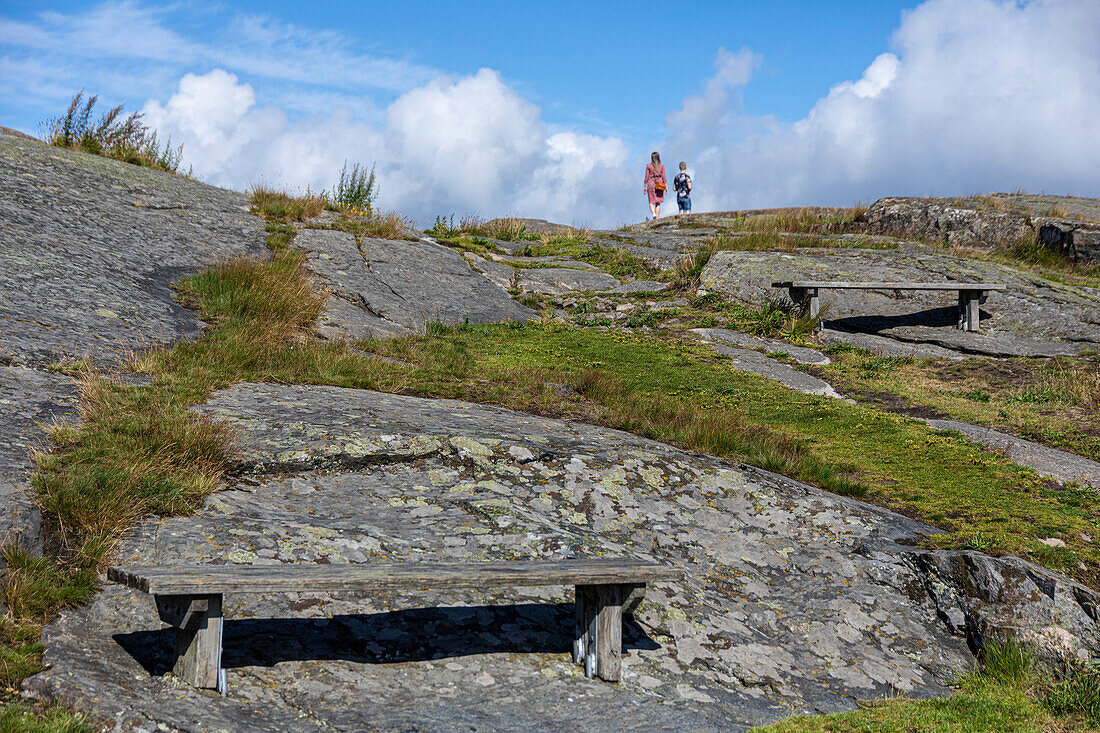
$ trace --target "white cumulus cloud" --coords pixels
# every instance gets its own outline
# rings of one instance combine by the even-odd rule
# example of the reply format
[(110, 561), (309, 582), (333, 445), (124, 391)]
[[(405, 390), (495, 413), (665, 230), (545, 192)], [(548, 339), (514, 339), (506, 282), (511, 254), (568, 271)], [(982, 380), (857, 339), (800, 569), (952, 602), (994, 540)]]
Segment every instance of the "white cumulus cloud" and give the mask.
[(688, 97), (681, 110), (669, 115), (667, 144), (689, 158), (696, 172), (696, 209), (716, 209), (805, 204), (845, 204), (892, 194), (963, 194), (976, 191), (1025, 189), (1084, 195), (1100, 195), (1100, 42), (1100, 4), (1092, 0), (932, 0), (905, 14), (893, 38), (894, 51), (872, 60), (860, 79), (836, 84), (801, 121), (786, 123), (741, 114), (734, 89), (743, 77), (723, 72), (723, 56), (702, 98), (728, 101), (725, 107)]
[(520, 96), (490, 68), (462, 78), (440, 77), (400, 95), (385, 111), (385, 124), (375, 127), (355, 117), (350, 109), (290, 121), (280, 109), (258, 106), (253, 88), (225, 70), (216, 69), (203, 75), (185, 74), (176, 91), (165, 103), (150, 99), (143, 110), (148, 124), (184, 147), (185, 165), (192, 165), (196, 175), (215, 184), (241, 188), (260, 181), (297, 190), (330, 188), (345, 160), (375, 166), (381, 191), (379, 204), (427, 222), (436, 214), (476, 212), (488, 217), (517, 213), (583, 223), (605, 223), (622, 216), (628, 149), (620, 138), (547, 131), (539, 108)]
[[(1100, 104), (1100, 4), (1091, 0), (931, 0), (904, 14), (888, 51), (871, 60), (858, 79), (838, 82), (817, 101), (804, 119), (791, 122), (742, 112), (742, 89), (764, 62), (753, 50), (717, 51), (712, 76), (665, 119), (665, 139), (656, 147), (671, 165), (686, 159), (695, 177), (694, 210), (806, 204), (847, 204), (894, 194), (954, 194), (1019, 188), (1089, 195), (1100, 193), (1100, 135), (1096, 135)], [(151, 124), (184, 145), (185, 160), (207, 181), (239, 188), (260, 180), (293, 188), (331, 187), (344, 160), (377, 165), (382, 204), (429, 223), (436, 214), (476, 212), (488, 217), (514, 213), (602, 227), (639, 219), (646, 213), (640, 175), (650, 149), (631, 150), (620, 137), (549, 127), (538, 108), (490, 68), (463, 77), (437, 76), (413, 85), (371, 113), (336, 97), (323, 113), (296, 117), (281, 96), (266, 94), (220, 66), (204, 74), (185, 74), (167, 101), (149, 100), (144, 110)], [(323, 38), (298, 53), (320, 64), (321, 49), (340, 46), (338, 38)], [(258, 25), (251, 37), (295, 35), (292, 29)]]

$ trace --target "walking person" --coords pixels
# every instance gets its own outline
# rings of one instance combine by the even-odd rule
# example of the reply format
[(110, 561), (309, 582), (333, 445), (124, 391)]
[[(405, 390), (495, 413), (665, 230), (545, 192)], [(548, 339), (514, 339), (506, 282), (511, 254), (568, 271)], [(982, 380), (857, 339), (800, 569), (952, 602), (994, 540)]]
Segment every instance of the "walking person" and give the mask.
[(660, 208), (667, 186), (664, 166), (661, 162), (659, 154), (655, 151), (651, 156), (651, 162), (646, 166), (644, 184), (644, 190), (648, 197), (650, 209), (654, 219), (660, 218)]
[(690, 177), (687, 172), (686, 162), (680, 162), (679, 167), (680, 171), (674, 180), (674, 186), (677, 196), (678, 216), (691, 213), (691, 198), (692, 182)]

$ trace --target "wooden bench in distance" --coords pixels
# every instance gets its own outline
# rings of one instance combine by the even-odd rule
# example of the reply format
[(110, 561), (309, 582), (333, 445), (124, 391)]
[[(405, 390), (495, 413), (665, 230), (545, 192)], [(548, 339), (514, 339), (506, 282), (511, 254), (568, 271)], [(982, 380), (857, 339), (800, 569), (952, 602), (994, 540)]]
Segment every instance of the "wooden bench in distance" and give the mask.
[(188, 566), (119, 566), (108, 569), (108, 580), (154, 595), (161, 620), (176, 628), (174, 673), (194, 687), (225, 691), (225, 679), (221, 665), (222, 631), (222, 598), (225, 593), (412, 591), (434, 589), (521, 587), (556, 585), (575, 585), (576, 621), (573, 648), (573, 661), (584, 666), (586, 676), (616, 681), (620, 680), (622, 611), (630, 612), (640, 601), (647, 583), (682, 579), (683, 571), (649, 562), (625, 558), (596, 558), (553, 561), (446, 563), (406, 563), (362, 565)]
[(974, 332), (979, 331), (979, 304), (985, 300), (987, 292), (1007, 290), (1006, 284), (949, 282), (939, 283), (891, 282), (797, 281), (772, 282), (772, 287), (788, 289), (792, 301), (799, 305), (807, 306), (810, 315), (815, 317), (820, 313), (819, 289), (903, 290), (958, 291), (958, 302), (959, 306), (958, 329)]

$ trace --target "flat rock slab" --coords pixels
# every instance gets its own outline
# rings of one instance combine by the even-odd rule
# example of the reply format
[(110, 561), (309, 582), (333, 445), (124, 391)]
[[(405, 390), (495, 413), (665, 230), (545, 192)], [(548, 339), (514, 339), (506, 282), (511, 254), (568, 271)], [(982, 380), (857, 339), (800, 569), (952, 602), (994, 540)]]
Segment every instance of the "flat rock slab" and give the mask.
[(942, 358), (954, 360), (968, 358), (967, 354), (930, 343), (901, 341), (873, 334), (842, 330), (826, 327), (821, 330), (818, 337), (822, 343), (828, 346), (846, 344), (860, 348), (881, 356), (899, 357), (908, 356), (923, 358)]
[(1010, 460), (1033, 469), (1039, 474), (1063, 483), (1076, 482), (1084, 486), (1100, 488), (1100, 463), (1083, 457), (1023, 439), (989, 428), (952, 420), (924, 419), (926, 423), (936, 429), (957, 431), (974, 441), (1003, 452)]
[(606, 292), (616, 294), (630, 294), (648, 292), (660, 292), (665, 290), (669, 287), (669, 283), (656, 281), (637, 280), (621, 284)]
[(822, 313), (829, 325), (841, 330), (871, 333), (899, 340), (935, 344), (954, 351), (995, 356), (1077, 354), (1084, 350), (1100, 348), (1100, 290), (1056, 283), (1002, 265), (933, 252), (852, 250), (789, 253), (725, 251), (715, 253), (701, 276), (701, 287), (753, 305), (763, 303), (766, 297), (787, 294), (781, 289), (770, 288), (772, 282), (782, 280), (912, 281), (994, 282), (1007, 284), (1007, 291), (990, 293), (982, 309), (981, 334), (957, 330), (957, 298), (954, 293), (882, 290), (821, 291)]
[(50, 444), (45, 432), (46, 427), (59, 420), (73, 421), (76, 416), (76, 388), (71, 378), (61, 374), (18, 367), (0, 367), (0, 447), (0, 543), (11, 541), (17, 542), (34, 552), (40, 552), (42, 547), (40, 513), (33, 500), (29, 475), (33, 467), (31, 456), (33, 451), (48, 449)]
[(483, 258), (473, 253), (464, 252), (463, 257), (470, 263), (473, 268), (498, 286), (507, 290), (516, 287), (517, 270), (507, 264), (491, 259)]
[(309, 267), (340, 303), (330, 303), (322, 318), (323, 333), (351, 340), (405, 334), (421, 330), (429, 323), (459, 324), (465, 322), (476, 324), (513, 320), (529, 320), (534, 315), (531, 310), (513, 300), (505, 290), (472, 268), (458, 252), (426, 239), (418, 242), (364, 238), (359, 244), (351, 233), (338, 230), (304, 229), (294, 239), (294, 245), (307, 251)]
[(707, 344), (713, 351), (730, 357), (730, 365), (737, 370), (774, 380), (791, 389), (805, 394), (816, 395), (840, 399), (844, 399), (830, 384), (752, 349), (735, 347), (714, 341), (704, 339), (703, 343)]
[(617, 286), (621, 283), (617, 278), (602, 272), (553, 267), (554, 268), (529, 268), (518, 270), (517, 285), (521, 291), (554, 295), (579, 291), (603, 291)]
[[(944, 681), (970, 665), (966, 634), (1011, 625), (1100, 648), (1093, 622), (1082, 608), (1092, 592), (1021, 560), (909, 549), (893, 541), (934, 531), (912, 520), (775, 476), (609, 429), (527, 415), (485, 406), (333, 388), (242, 384), (216, 394), (200, 412), (231, 424), (242, 446), (230, 489), (211, 496), (196, 517), (146, 520), (121, 543), (117, 560), (123, 564), (455, 562), (629, 556), (683, 569), (686, 580), (653, 584), (624, 632), (623, 681), (617, 685), (587, 680), (569, 658), (573, 611), (571, 588), (516, 588), (360, 594), (296, 592), (228, 595), (224, 665), (228, 670), (228, 698), (197, 692), (168, 675), (169, 635), (145, 594), (108, 586), (90, 606), (67, 611), (45, 632), (47, 670), (25, 683), (30, 694), (97, 710), (126, 726), (187, 730), (313, 731), (381, 729), (434, 730), (735, 730), (797, 712), (841, 710), (895, 690), (918, 696), (945, 694)], [(1070, 632), (1046, 631), (1057, 618)]]
[(229, 257), (265, 253), (263, 221), (249, 214), (247, 196), (206, 185), (192, 179), (0, 134), (0, 329), (0, 362), (41, 367), (68, 357), (93, 356), (100, 364), (116, 365), (129, 351), (156, 344), (198, 337), (200, 325), (197, 314), (174, 303), (169, 284), (205, 266)]
[(828, 365), (832, 361), (824, 354), (811, 348), (796, 346), (780, 340), (756, 336), (728, 329), (710, 328), (698, 328), (691, 331), (705, 339), (750, 349), (762, 348), (769, 352), (783, 353), (801, 363), (806, 364)]

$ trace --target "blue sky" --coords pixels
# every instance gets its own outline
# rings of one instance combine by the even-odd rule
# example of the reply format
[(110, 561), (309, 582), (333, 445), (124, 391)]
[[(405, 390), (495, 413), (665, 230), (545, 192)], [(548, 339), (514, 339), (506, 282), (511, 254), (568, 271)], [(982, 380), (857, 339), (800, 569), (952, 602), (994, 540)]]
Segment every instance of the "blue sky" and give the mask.
[(799, 204), (847, 204), (891, 194), (964, 193), (1021, 188), (1096, 195), (1100, 149), (1093, 133), (1100, 94), (1100, 4), (1091, 0), (982, 0), (659, 3), (620, 2), (184, 3), (51, 3), (0, 4), (0, 123), (33, 133), (82, 86), (108, 104), (123, 102), (185, 146), (185, 158), (205, 180), (242, 189), (260, 179), (293, 188), (328, 186), (345, 158), (378, 164), (383, 203), (420, 218), (446, 210), (513, 213), (599, 224), (641, 219), (640, 168), (652, 147), (688, 161), (697, 179), (697, 209)]

